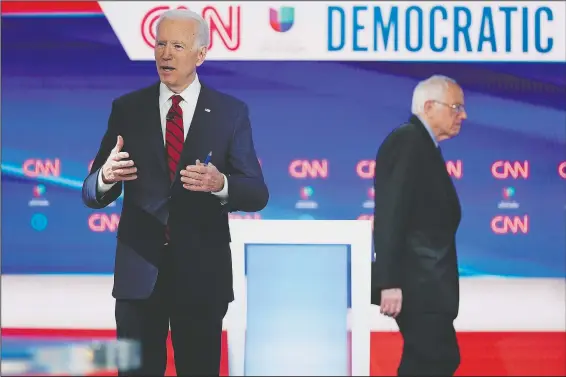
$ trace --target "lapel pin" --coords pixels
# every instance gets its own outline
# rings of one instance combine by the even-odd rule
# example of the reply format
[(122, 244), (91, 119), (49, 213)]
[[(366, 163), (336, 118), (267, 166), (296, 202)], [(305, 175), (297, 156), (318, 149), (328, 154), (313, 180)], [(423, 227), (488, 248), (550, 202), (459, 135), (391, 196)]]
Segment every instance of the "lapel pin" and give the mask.
[(210, 109), (206, 108), (205, 109), (206, 112), (210, 112)]

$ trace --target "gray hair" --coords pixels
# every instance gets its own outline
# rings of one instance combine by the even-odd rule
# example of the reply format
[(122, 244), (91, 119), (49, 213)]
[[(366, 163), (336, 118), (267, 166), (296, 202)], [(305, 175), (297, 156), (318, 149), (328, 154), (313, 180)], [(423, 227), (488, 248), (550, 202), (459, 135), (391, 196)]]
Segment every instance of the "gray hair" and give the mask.
[(438, 101), (444, 101), (444, 96), (450, 85), (453, 84), (458, 85), (455, 80), (445, 76), (439, 75), (434, 75), (429, 78), (419, 82), (413, 92), (411, 112), (416, 115), (422, 113), (426, 102), (431, 100)]
[(197, 48), (209, 46), (209, 27), (206, 21), (197, 13), (187, 9), (170, 9), (161, 14), (157, 22), (156, 26), (156, 30), (158, 29), (159, 25), (164, 19), (189, 20), (193, 20), (198, 22), (198, 32), (196, 40)]

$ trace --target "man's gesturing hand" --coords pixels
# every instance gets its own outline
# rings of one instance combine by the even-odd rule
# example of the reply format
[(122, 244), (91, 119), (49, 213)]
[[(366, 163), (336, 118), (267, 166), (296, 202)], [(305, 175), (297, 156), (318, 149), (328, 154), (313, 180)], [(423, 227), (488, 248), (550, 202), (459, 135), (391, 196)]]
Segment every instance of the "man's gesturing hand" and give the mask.
[(401, 311), (402, 305), (402, 293), (401, 289), (397, 288), (390, 289), (383, 289), (381, 292), (381, 297), (380, 312), (385, 315), (390, 316), (394, 318), (398, 316)]
[(191, 191), (212, 192), (218, 192), (222, 190), (224, 186), (224, 177), (212, 163), (205, 165), (197, 159), (195, 165), (189, 165), (184, 169), (180, 171), (182, 184), (184, 188)]
[(121, 152), (124, 142), (122, 137), (118, 135), (116, 144), (102, 168), (102, 181), (107, 184), (123, 181), (135, 180), (137, 177), (137, 169), (134, 165), (133, 161), (128, 159), (130, 155), (126, 152)]

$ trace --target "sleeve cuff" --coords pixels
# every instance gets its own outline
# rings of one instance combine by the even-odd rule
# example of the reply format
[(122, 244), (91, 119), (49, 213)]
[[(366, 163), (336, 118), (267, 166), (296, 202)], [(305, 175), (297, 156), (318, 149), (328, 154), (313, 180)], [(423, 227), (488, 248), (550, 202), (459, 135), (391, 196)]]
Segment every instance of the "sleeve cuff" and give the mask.
[(226, 175), (223, 174), (224, 184), (223, 189), (217, 192), (212, 192), (212, 194), (218, 197), (223, 205), (227, 203), (228, 199), (228, 181)]
[(97, 188), (97, 189), (100, 194), (103, 194), (110, 190), (115, 184), (116, 183), (113, 183), (107, 184), (103, 182), (102, 177), (102, 169), (100, 169), (98, 173)]

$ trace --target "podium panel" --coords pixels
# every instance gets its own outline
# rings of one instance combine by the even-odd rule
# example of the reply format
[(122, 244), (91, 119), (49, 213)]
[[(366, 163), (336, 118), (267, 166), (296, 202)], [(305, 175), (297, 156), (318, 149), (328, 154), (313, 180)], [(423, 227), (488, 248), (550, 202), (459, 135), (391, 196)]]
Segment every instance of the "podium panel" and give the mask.
[(350, 351), (348, 339), (347, 317), (350, 292), (350, 250), (348, 245), (270, 245), (252, 244), (246, 246), (245, 255), (247, 290), (246, 327), (244, 365), (245, 376), (270, 375), (311, 375), (330, 376), (351, 374), (349, 359)]
[(227, 317), (230, 375), (344, 375), (369, 376), (371, 240), (371, 222), (361, 221), (255, 220), (231, 220), (232, 248), (235, 300), (230, 306)]

